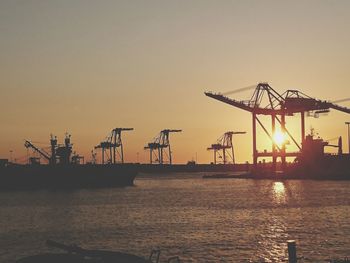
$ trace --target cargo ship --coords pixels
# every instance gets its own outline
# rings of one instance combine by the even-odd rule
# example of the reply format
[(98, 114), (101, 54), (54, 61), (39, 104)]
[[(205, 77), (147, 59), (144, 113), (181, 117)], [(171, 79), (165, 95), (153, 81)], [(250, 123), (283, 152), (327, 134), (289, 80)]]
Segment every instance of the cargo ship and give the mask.
[[(336, 180), (350, 180), (350, 154), (344, 154), (342, 148), (342, 138), (339, 137), (337, 146), (330, 144), (319, 137), (315, 138), (313, 132), (312, 134), (307, 135), (302, 145), (302, 149), (299, 156), (295, 159), (295, 163), (291, 167), (286, 167), (285, 171), (282, 175), (288, 178), (304, 179), (313, 179)], [(334, 154), (324, 152), (326, 147), (335, 147), (338, 149), (338, 153)]]
[(47, 161), (47, 164), (40, 164), (40, 157), (30, 157), (28, 164), (19, 164), (11, 162), (6, 159), (0, 159), (0, 191), (46, 189), (61, 189), (98, 188), (104, 187), (131, 186), (138, 172), (139, 166), (135, 164), (117, 163), (97, 164), (94, 162), (84, 164), (84, 157), (76, 154), (72, 151), (72, 145), (70, 141), (70, 135), (66, 134), (65, 140), (63, 145), (57, 144), (57, 137), (51, 136), (50, 144), (51, 152), (50, 154), (46, 151), (37, 147), (30, 141), (25, 141), (25, 147), (34, 151)]

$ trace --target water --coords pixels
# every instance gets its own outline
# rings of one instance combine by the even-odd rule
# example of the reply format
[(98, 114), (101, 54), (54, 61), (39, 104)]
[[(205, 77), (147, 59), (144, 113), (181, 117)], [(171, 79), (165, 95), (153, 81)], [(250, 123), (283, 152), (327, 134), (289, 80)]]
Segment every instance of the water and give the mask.
[(302, 262), (326, 262), (331, 258), (344, 258), (350, 256), (350, 181), (304, 181), (292, 180), (281, 182), (269, 180), (213, 179), (202, 180), (199, 175), (168, 175), (161, 178), (149, 177), (141, 177), (136, 179), (134, 187), (64, 192), (51, 192), (47, 191), (0, 193), (0, 262), (12, 262), (21, 257), (54, 250), (46, 248), (44, 240), (51, 239), (67, 243), (74, 243), (89, 248), (117, 250), (128, 252), (147, 257), (152, 248), (160, 248), (162, 252), (161, 259), (177, 255), (185, 262), (281, 262), (287, 260), (286, 240), (291, 239), (297, 240), (298, 256), (304, 256)]

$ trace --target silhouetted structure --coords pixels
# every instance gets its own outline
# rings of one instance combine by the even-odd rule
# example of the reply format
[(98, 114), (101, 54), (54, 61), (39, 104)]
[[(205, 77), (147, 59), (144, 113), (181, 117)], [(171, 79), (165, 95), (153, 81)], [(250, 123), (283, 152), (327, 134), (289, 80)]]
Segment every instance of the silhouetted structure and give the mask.
[[(121, 137), (122, 131), (130, 131), (134, 129), (132, 128), (114, 128), (110, 133), (105, 140), (106, 141), (102, 141), (99, 145), (95, 146), (95, 149), (101, 149), (102, 155), (102, 164), (106, 164), (105, 163), (109, 164), (114, 163), (112, 164), (120, 163), (124, 163), (124, 155), (122, 139)], [(107, 160), (105, 160), (105, 155), (107, 158)]]
[[(170, 143), (169, 138), (169, 134), (175, 132), (180, 132), (183, 130), (173, 129), (165, 129), (160, 132), (158, 136), (154, 138), (152, 142), (148, 143), (144, 148), (145, 150), (149, 150), (150, 152), (150, 163), (153, 164), (153, 156), (155, 157), (155, 161), (160, 164), (162, 164), (167, 163), (172, 164), (172, 155)], [(168, 151), (165, 150), (168, 149)]]
[[(282, 165), (282, 169), (285, 169), (286, 163), (286, 157), (296, 157), (300, 155), (301, 147), (299, 143), (295, 140), (286, 127), (286, 116), (293, 116), (298, 113), (301, 117), (301, 143), (303, 143), (305, 139), (305, 112), (312, 112), (316, 114), (328, 112), (331, 108), (346, 113), (350, 113), (350, 109), (337, 105), (331, 102), (319, 100), (308, 96), (297, 90), (288, 90), (281, 95), (266, 83), (259, 83), (250, 99), (246, 101), (240, 101), (229, 98), (222, 94), (218, 93), (206, 92), (205, 95), (230, 105), (252, 113), (253, 145), (253, 163), (256, 168), (259, 157), (272, 157), (273, 166), (276, 167), (277, 158), (281, 158)], [(287, 134), (298, 148), (300, 152), (286, 152), (286, 141), (279, 147), (273, 139), (276, 129), (276, 119), (279, 124), (282, 132)], [(272, 146), (271, 152), (266, 151), (260, 152), (257, 149), (257, 122), (270, 139)], [(271, 125), (272, 129), (270, 132), (257, 117), (260, 115), (271, 116)]]
[[(152, 250), (148, 258), (146, 258), (127, 253), (116, 251), (101, 250), (97, 250), (85, 249), (76, 245), (68, 245), (50, 240), (46, 240), (46, 245), (53, 248), (57, 250), (63, 250), (63, 253), (46, 253), (29, 256), (20, 259), (15, 262), (22, 263), (32, 263), (53, 262), (78, 263), (99, 262), (103, 263), (112, 262), (118, 262), (141, 263), (153, 263), (151, 262), (159, 263), (160, 255), (161, 251), (158, 249)], [(177, 256), (169, 257), (166, 262), (175, 262), (179, 263), (181, 259)]]
[(348, 152), (350, 155), (350, 122), (345, 122), (346, 126), (347, 125), (348, 139)]
[[(64, 144), (57, 144), (57, 137), (52, 135), (50, 141), (51, 155), (43, 149), (41, 149), (36, 146), (30, 141), (26, 140), (24, 146), (28, 149), (32, 149), (47, 161), (51, 165), (57, 165), (55, 164), (66, 165), (71, 163), (76, 164), (80, 164), (84, 157), (75, 153), (72, 157), (72, 145), (70, 140), (71, 136), (66, 132), (65, 137)], [(29, 163), (35, 164), (36, 163), (40, 163), (39, 159), (34, 157), (30, 157)]]
[[(66, 133), (64, 144), (57, 144), (57, 137), (51, 135), (50, 145), (51, 155), (45, 150), (38, 147), (28, 140), (25, 141), (25, 148), (32, 149), (49, 163), (45, 165), (40, 163), (39, 157), (29, 157), (29, 164), (24, 165), (0, 160), (0, 191), (7, 190), (55, 189), (68, 189), (91, 188), (125, 186), (133, 185), (134, 179), (138, 173), (139, 167), (137, 164), (99, 165), (93, 162), (84, 165), (84, 157), (72, 152), (71, 136)], [(112, 147), (118, 147), (121, 145), (120, 132), (117, 128), (115, 131), (116, 137), (112, 137), (114, 141)]]
[[(233, 165), (235, 162), (234, 148), (232, 140), (233, 135), (240, 134), (244, 134), (247, 132), (239, 132), (229, 131), (225, 133), (217, 140), (217, 142), (216, 143), (207, 148), (207, 150), (213, 150), (214, 156), (214, 164), (217, 164), (217, 154), (221, 160), (222, 159), (223, 164), (225, 164), (231, 161)], [(222, 150), (222, 154), (220, 153)]]

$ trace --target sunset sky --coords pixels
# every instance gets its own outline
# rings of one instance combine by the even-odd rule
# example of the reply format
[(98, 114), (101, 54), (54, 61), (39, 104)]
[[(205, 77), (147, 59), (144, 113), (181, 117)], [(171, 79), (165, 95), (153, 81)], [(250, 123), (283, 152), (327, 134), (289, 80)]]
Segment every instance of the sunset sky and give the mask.
[[(350, 1), (187, 1), (88, 1), (61, 0), (57, 1), (1, 0), (0, 8), (0, 158), (10, 158), (10, 150), (18, 158), (25, 156), (24, 138), (37, 142), (48, 142), (51, 132), (62, 142), (66, 131), (71, 134), (75, 150), (89, 160), (91, 149), (101, 141), (113, 127), (134, 127), (134, 131), (123, 134), (126, 162), (136, 161), (138, 152), (140, 162), (148, 162), (148, 153), (142, 149), (163, 128), (183, 129), (183, 133), (171, 134), (174, 163), (184, 163), (197, 156), (199, 164), (212, 161), (212, 153), (205, 149), (227, 130), (247, 131), (246, 135), (234, 137), (237, 162), (252, 161), (251, 124), (251, 114), (206, 97), (204, 91), (228, 91), (263, 82), (267, 82), (275, 89), (281, 93), (287, 89), (298, 89), (313, 97), (330, 100), (336, 100), (350, 97)], [(350, 121), (350, 117), (343, 113), (333, 111), (317, 119), (308, 118), (306, 128), (314, 127), (316, 132), (326, 140), (342, 135), (344, 148), (348, 152), (345, 121)], [(260, 131), (259, 138), (259, 149), (264, 150), (269, 140)], [(286, 124), (300, 138), (296, 122), (289, 117)], [(236, 99), (249, 99), (253, 91), (247, 91), (233, 95)], [(340, 104), (350, 108), (350, 100)]]

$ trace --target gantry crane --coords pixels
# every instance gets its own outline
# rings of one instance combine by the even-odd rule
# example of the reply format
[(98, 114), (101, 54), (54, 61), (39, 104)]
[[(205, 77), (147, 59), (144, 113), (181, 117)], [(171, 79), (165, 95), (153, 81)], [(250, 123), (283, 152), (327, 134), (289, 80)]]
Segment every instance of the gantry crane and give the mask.
[[(221, 158), (223, 162), (223, 164), (227, 164), (230, 160), (234, 165), (236, 163), (235, 162), (234, 148), (232, 140), (233, 135), (240, 134), (246, 134), (246, 132), (242, 132), (228, 131), (223, 134), (217, 141), (217, 142), (208, 147), (207, 150), (213, 150), (214, 154), (214, 164), (217, 164), (217, 156), (218, 154), (220, 159)], [(220, 153), (222, 150), (222, 154)]]
[[(299, 144), (290, 133), (286, 127), (286, 116), (293, 116), (298, 113), (301, 115), (301, 143), (303, 143), (305, 139), (305, 113), (309, 112), (320, 113), (327, 112), (331, 109), (333, 109), (350, 114), (350, 109), (348, 108), (337, 105), (329, 101), (325, 101), (313, 98), (297, 90), (288, 90), (281, 95), (276, 91), (267, 83), (258, 83), (252, 96), (248, 101), (241, 101), (229, 98), (225, 94), (219, 93), (205, 92), (205, 95), (212, 98), (238, 108), (250, 112), (252, 115), (253, 153), (253, 163), (256, 168), (259, 157), (272, 157), (274, 169), (276, 166), (276, 159), (281, 157), (282, 167), (284, 170), (286, 162), (286, 157), (297, 157), (301, 152), (286, 152), (286, 141), (279, 147), (273, 139), (276, 129), (276, 121), (279, 123), (281, 132), (286, 133), (301, 151), (301, 148)], [(257, 147), (257, 122), (270, 139), (272, 146), (272, 152), (258, 152)], [(271, 116), (271, 123), (272, 131), (269, 132), (258, 117), (260, 115)]]
[[(105, 140), (105, 141), (100, 142), (100, 144), (96, 146), (95, 145), (95, 149), (101, 149), (102, 155), (102, 164), (108, 163), (109, 164), (124, 163), (124, 155), (122, 139), (121, 135), (123, 131), (130, 131), (134, 129), (132, 128), (114, 128), (108, 135)], [(105, 160), (105, 155), (107, 158), (107, 160)], [(119, 156), (119, 161), (117, 160), (118, 158)]]
[[(167, 163), (172, 164), (172, 155), (169, 137), (169, 134), (175, 132), (182, 132), (182, 130), (176, 129), (163, 129), (159, 134), (159, 135), (154, 138), (152, 142), (148, 143), (144, 148), (145, 150), (149, 150), (150, 152), (150, 163), (153, 164), (153, 156), (155, 157), (155, 161), (160, 164), (162, 164)], [(169, 149), (166, 152), (165, 149)]]

